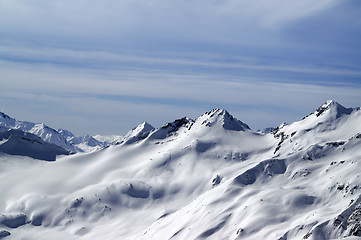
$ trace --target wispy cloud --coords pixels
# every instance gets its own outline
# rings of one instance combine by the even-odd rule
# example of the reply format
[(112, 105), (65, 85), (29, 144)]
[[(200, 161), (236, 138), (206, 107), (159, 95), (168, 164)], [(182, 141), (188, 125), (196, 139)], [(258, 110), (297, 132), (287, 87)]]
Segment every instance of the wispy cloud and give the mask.
[(196, 67), (226, 69), (244, 69), (262, 71), (289, 72), (297, 73), (312, 74), (332, 75), (361, 77), (361, 68), (353, 66), (346, 68), (343, 66), (320, 66), (309, 64), (300, 65), (291, 61), (287, 62), (283, 61), (281, 64), (277, 62), (269, 63), (265, 63), (256, 58), (238, 58), (234, 57), (225, 62), (221, 55), (215, 55), (183, 56), (178, 57), (162, 55), (155, 55), (158, 53), (138, 54), (138, 55), (127, 53), (122, 54), (118, 53), (112, 53), (104, 51), (76, 50), (53, 48), (30, 48), (6, 46), (0, 46), (0, 59), (3, 59), (3, 65), (7, 61), (34, 63), (32, 64), (42, 63), (51, 65), (64, 64), (69, 67), (92, 68), (96, 67), (114, 70), (120, 66), (135, 69), (143, 67), (143, 71), (150, 66), (155, 67), (154, 70), (166, 71), (176, 67), (179, 69), (183, 67)]
[[(194, 20), (198, 23), (213, 19), (226, 21), (229, 19), (243, 20), (238, 23), (246, 26), (250, 24), (254, 25), (257, 24), (269, 26), (281, 25), (297, 19), (302, 18), (334, 6), (341, 2), (337, 0), (326, 0), (319, 2), (315, 2), (311, 0), (301, 0), (294, 2), (283, 0), (261, 0), (257, 1), (247, 0), (236, 1), (238, 0), (212, 1), (201, 0), (193, 1), (177, 1), (155, 0), (153, 1), (141, 0), (134, 1), (130, 0), (99, 2), (95, 1), (83, 0), (75, 1), (65, 0), (58, 2), (46, 2), (39, 0), (35, 0), (30, 3), (25, 0), (3, 0), (0, 5), (7, 10), (3, 12), (5, 18), (15, 20), (9, 25), (13, 27), (20, 23), (23, 23), (22, 19), (29, 19), (33, 23), (39, 23), (39, 27), (47, 27), (50, 31), (52, 28), (50, 23), (63, 23), (74, 24), (65, 26), (61, 30), (65, 31), (66, 28), (72, 28), (80, 26), (98, 27), (108, 25), (110, 29), (115, 26), (120, 27), (133, 26), (146, 22), (148, 27), (154, 27), (165, 26), (177, 23), (181, 25), (183, 20), (187, 23)], [(11, 13), (16, 11), (20, 14), (16, 16), (11, 16)], [(168, 22), (163, 22), (164, 19), (171, 20)], [(251, 22), (243, 22), (246, 20), (254, 20)], [(51, 21), (43, 21), (44, 18)], [(92, 29), (83, 29), (89, 31)]]
[(213, 107), (224, 107), (255, 128), (277, 125), (281, 122), (297, 120), (327, 99), (335, 99), (348, 106), (358, 106), (361, 99), (360, 82), (361, 75), (360, 20), (357, 13), (360, 8), (355, 1), (325, 0), (316, 2), (309, 0), (290, 1), (284, 0), (227, 0), (223, 1), (203, 0), (188, 1), (148, 0), (99, 1), (85, 0), (73, 1), (11, 0), (1, 0), (0, 5), (0, 105), (3, 111), (21, 118), (36, 121), (44, 121), (57, 127), (63, 127), (82, 133), (114, 133), (113, 129), (123, 133), (137, 122), (148, 121), (156, 126), (185, 115), (195, 117)]
[(282, 121), (296, 121), (326, 100), (332, 98), (350, 106), (356, 106), (356, 102), (361, 102), (361, 86), (346, 87), (295, 83), (269, 82), (259, 79), (253, 80), (241, 79), (237, 80), (200, 74), (189, 75), (175, 74), (164, 74), (145, 72), (114, 71), (105, 75), (106, 69), (88, 73), (71, 68), (57, 67), (35, 64), (30, 66), (16, 63), (8, 64), (1, 73), (6, 81), (1, 81), (0, 102), (5, 112), (31, 116), (28, 120), (46, 121), (58, 127), (68, 127), (72, 130), (84, 133), (91, 128), (93, 133), (103, 132), (111, 133), (111, 129), (124, 133), (138, 122), (147, 121), (159, 127), (166, 122), (184, 116), (196, 117), (202, 113), (214, 107), (221, 107), (226, 108), (238, 118), (256, 128), (278, 125)]
[(208, 1), (204, 0), (191, 1), (141, 0), (129, 0), (101, 2), (85, 0), (75, 1), (65, 0), (56, 2), (36, 0), (30, 2), (23, 0), (1, 0), (0, 31), (9, 36), (25, 36), (35, 42), (50, 40), (49, 44), (59, 44), (59, 40), (64, 44), (68, 44), (72, 41), (82, 40), (85, 48), (90, 42), (114, 44), (121, 43), (131, 46), (138, 42), (140, 37), (147, 41), (160, 41), (216, 42), (224, 44), (239, 43), (253, 44), (257, 42), (266, 43), (273, 40), (269, 32), (262, 31), (279, 29), (293, 22), (326, 10), (337, 5), (341, 1), (333, 0), (325, 0), (317, 2), (309, 0), (288, 1), (284, 0), (261, 0), (257, 1), (245, 0)]

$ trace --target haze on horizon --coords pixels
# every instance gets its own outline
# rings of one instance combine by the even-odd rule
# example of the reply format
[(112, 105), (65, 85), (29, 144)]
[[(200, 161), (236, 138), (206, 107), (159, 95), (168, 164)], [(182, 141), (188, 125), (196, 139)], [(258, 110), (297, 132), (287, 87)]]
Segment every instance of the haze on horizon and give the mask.
[(77, 134), (123, 134), (141, 122), (146, 121), (157, 127), (184, 116), (194, 118), (216, 107), (227, 109), (232, 115), (256, 129), (279, 125), (284, 120), (291, 122), (299, 120), (328, 99), (333, 99), (347, 107), (360, 106), (361, 98), (361, 2), (357, 0), (328, 0), (316, 2), (311, 0), (289, 1), (284, 0), (200, 1), (129, 0), (117, 1), (48, 1), (2, 0), (0, 6), (0, 110), (17, 119), (44, 123), (55, 128), (65, 128)]

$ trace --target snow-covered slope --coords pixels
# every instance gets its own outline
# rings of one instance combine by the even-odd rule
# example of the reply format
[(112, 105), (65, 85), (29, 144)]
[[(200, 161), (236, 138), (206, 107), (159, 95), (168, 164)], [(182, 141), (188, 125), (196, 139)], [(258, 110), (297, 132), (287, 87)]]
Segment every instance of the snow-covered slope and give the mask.
[(13, 130), (4, 131), (0, 132), (0, 153), (4, 153), (12, 155), (28, 156), (37, 159), (49, 161), (55, 161), (57, 155), (68, 155), (70, 152), (56, 145), (45, 142), (37, 136), (33, 134), (24, 132), (20, 130)]
[(117, 142), (120, 142), (123, 137), (124, 136), (116, 135), (94, 135), (96, 136), (91, 136), (98, 141), (103, 143), (104, 145), (108, 146)]
[(155, 128), (146, 122), (144, 122), (142, 123), (128, 132), (124, 137), (118, 139), (113, 143), (118, 144), (129, 144), (137, 142), (141, 140), (142, 140), (148, 136), (150, 132), (154, 130)]
[(2, 130), (18, 129), (19, 130), (37, 135), (43, 140), (50, 143), (54, 144), (68, 150), (72, 152), (79, 152), (74, 146), (67, 142), (65, 138), (61, 134), (55, 130), (41, 123), (33, 123), (25, 121), (18, 121), (14, 119), (3, 113), (0, 113), (0, 126)]
[(346, 109), (334, 101), (328, 101), (313, 113), (302, 120), (288, 125), (283, 125), (266, 134), (252, 131), (247, 125), (231, 116), (226, 110), (215, 109), (194, 120), (187, 118), (178, 119), (156, 130), (144, 122), (124, 136), (124, 141), (97, 152), (60, 157), (53, 163), (6, 155), (0, 156), (0, 214), (0, 235), (8, 235), (5, 239), (191, 239), (339, 239), (361, 239), (361, 109)]

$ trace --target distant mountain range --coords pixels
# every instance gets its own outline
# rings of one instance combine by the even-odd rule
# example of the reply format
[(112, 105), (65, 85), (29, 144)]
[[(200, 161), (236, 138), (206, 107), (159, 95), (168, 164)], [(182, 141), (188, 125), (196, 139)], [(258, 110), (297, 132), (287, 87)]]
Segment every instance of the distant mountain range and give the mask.
[(93, 136), (78, 137), (65, 130), (55, 130), (44, 125), (18, 121), (0, 112), (0, 174), (0, 238), (13, 239), (245, 239), (311, 239), (315, 240), (338, 239), (361, 240), (361, 109), (344, 107), (331, 99), (300, 121), (255, 132), (246, 124), (235, 118), (226, 110), (217, 108), (205, 113), (195, 120), (185, 117), (157, 128), (143, 122), (123, 136)]
[(112, 136), (102, 136), (98, 135), (93, 137), (89, 135), (83, 136), (75, 136), (74, 134), (67, 130), (62, 129), (56, 130), (42, 123), (34, 123), (26, 121), (19, 121), (9, 116), (2, 112), (0, 112), (0, 132), (3, 131), (17, 130), (25, 133), (29, 136), (33, 134), (41, 138), (42, 142), (50, 143), (62, 148), (69, 152), (66, 154), (71, 154), (79, 152), (90, 152), (102, 149), (121, 139), (121, 136), (114, 135)]

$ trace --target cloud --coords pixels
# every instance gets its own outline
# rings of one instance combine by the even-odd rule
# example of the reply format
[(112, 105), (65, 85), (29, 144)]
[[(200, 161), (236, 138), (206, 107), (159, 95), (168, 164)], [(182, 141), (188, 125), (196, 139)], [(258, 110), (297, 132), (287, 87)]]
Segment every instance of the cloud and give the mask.
[(223, 69), (241, 69), (261, 71), (286, 72), (296, 73), (346, 76), (361, 77), (361, 70), (353, 65), (346, 68), (343, 66), (335, 66), (329, 67), (325, 66), (302, 65), (298, 63), (288, 62), (284, 61), (280, 64), (276, 62), (270, 63), (261, 62), (255, 57), (248, 59), (244, 57), (240, 58), (233, 57), (232, 61), (224, 61), (224, 56), (213, 54), (193, 56), (177, 56), (157, 55), (157, 53), (144, 53), (136, 55), (127, 53), (123, 54), (104, 51), (90, 51), (55, 48), (31, 48), (7, 46), (0, 46), (0, 59), (3, 58), (3, 63), (14, 61), (31, 63), (40, 63), (58, 65), (67, 65), (68, 67), (93, 68), (97, 66), (100, 68), (105, 68), (112, 70), (119, 68), (119, 66), (133, 68), (133, 69), (142, 68), (144, 70), (151, 67), (155, 70), (160, 67), (162, 72), (175, 68), (196, 67)]
[[(81, 0), (48, 1), (2, 0), (0, 6), (0, 61), (1, 74), (0, 105), (5, 112), (32, 121), (46, 121), (50, 125), (67, 128), (80, 133), (104, 133), (125, 132), (137, 123), (145, 120), (157, 126), (185, 115), (195, 117), (214, 107), (224, 107), (241, 120), (256, 128), (278, 125), (282, 121), (296, 121), (328, 99), (334, 99), (347, 106), (357, 106), (360, 101), (360, 80), (361, 73), (359, 55), (359, 18), (357, 14), (348, 14), (349, 1), (327, 0), (317, 2), (309, 0), (290, 1), (284, 0), (227, 0), (223, 1), (209, 0), (180, 1), (156, 0), (131, 0), (109, 1)], [(338, 27), (334, 28), (335, 21)]]
[[(179, 41), (231, 43), (235, 44), (243, 43), (252, 44), (255, 40), (265, 43), (279, 40), (263, 30), (272, 30), (281, 28), (293, 22), (336, 6), (341, 1), (333, 0), (326, 0), (317, 2), (309, 0), (290, 1), (284, 0), (262, 0), (258, 1), (246, 0), (240, 1), (236, 0), (214, 1), (203, 0), (189, 1), (143, 0), (101, 1), (86, 0), (72, 1), (68, 0), (58, 1), (49, 1), (35, 0), (30, 2), (23, 0), (2, 0), (1, 4), (0, 29), (6, 36), (25, 36), (35, 42), (50, 40), (49, 44), (70, 44), (75, 41), (83, 41), (84, 47), (91, 42), (99, 43), (132, 45), (138, 43), (140, 37), (154, 45), (156, 41)], [(263, 40), (261, 36), (267, 36), (267, 41)]]
[(4, 92), (0, 90), (2, 97), (0, 100), (1, 110), (12, 116), (20, 120), (24, 120), (36, 122), (42, 122), (54, 128), (60, 128), (67, 129), (76, 134), (82, 135), (89, 134), (115, 134), (122, 135), (145, 120), (158, 128), (168, 122), (169, 122), (187, 115), (196, 116), (204, 111), (196, 106), (192, 108), (181, 106), (174, 106), (164, 103), (155, 103), (122, 101), (105, 98), (86, 96), (69, 96), (56, 95), (45, 92), (28, 93), (24, 93), (17, 91), (8, 91)]
[(221, 75), (216, 77), (210, 74), (198, 73), (189, 74), (175, 73), (168, 73), (113, 70), (109, 73), (107, 69), (99, 69), (88, 72), (81, 69), (41, 64), (5, 63), (7, 67), (3, 67), (0, 94), (0, 104), (4, 112), (19, 118), (39, 122), (44, 122), (52, 126), (60, 128), (68, 128), (77, 133), (124, 133), (135, 125), (145, 120), (158, 127), (183, 115), (194, 118), (215, 107), (226, 108), (238, 118), (256, 129), (276, 125), (283, 121), (289, 122), (298, 120), (316, 108), (327, 99), (334, 99), (347, 106), (357, 106), (361, 100), (361, 85), (345, 86), (319, 85), (300, 83), (267, 82), (267, 78), (243, 79), (229, 79)]
[(290, 22), (298, 20), (309, 16), (329, 9), (336, 6), (340, 2), (336, 0), (329, 0), (316, 2), (311, 0), (294, 1), (280, 0), (265, 0), (261, 1), (251, 1), (256, 6), (254, 11), (256, 16), (259, 17), (261, 25), (266, 27), (275, 28), (281, 27), (285, 25), (290, 24)]
[[(262, 76), (261, 71), (276, 71), (279, 78), (281, 71), (301, 73), (326, 74), (326, 79), (312, 84), (314, 88), (318, 85), (330, 85), (328, 77), (334, 74), (342, 76), (361, 76), (360, 71), (349, 71), (333, 69), (313, 69), (273, 67), (254, 65), (245, 66), (230, 63), (228, 67), (227, 63), (190, 62), (184, 61), (192, 66), (207, 66), (206, 71), (196, 71), (185, 73), (184, 67), (169, 68), (166, 58), (162, 60), (157, 59), (155, 68), (152, 64), (133, 69), (99, 68), (91, 69), (90, 67), (79, 68), (53, 64), (15, 63), (7, 61), (0, 61), (0, 65), (4, 70), (2, 74), (4, 81), (2, 85), (3, 89), (31, 92), (44, 91), (57, 94), (82, 96), (86, 95), (97, 96), (110, 96), (137, 97), (148, 101), (152, 98), (158, 99), (157, 101), (172, 99), (180, 101), (184, 104), (188, 101), (208, 102), (214, 104), (229, 104), (240, 100), (239, 91), (245, 91), (242, 96), (247, 96), (247, 94), (256, 95), (258, 91), (265, 92), (284, 81), (272, 81), (268, 75)], [(246, 78), (238, 73), (231, 75), (226, 70), (230, 68), (243, 68), (257, 69), (256, 75)], [(302, 81), (295, 81), (290, 86), (302, 85)], [(215, 68), (220, 65), (215, 75), (209, 69)], [(222, 97), (214, 97), (222, 93)], [(126, 60), (121, 64), (127, 64)], [(337, 86), (337, 82), (332, 83)], [(292, 91), (291, 87), (287, 91)], [(151, 59), (147, 60), (152, 63)]]
[[(345, 41), (360, 32), (348, 25), (346, 32), (339, 30), (329, 38), (327, 34), (333, 32), (332, 18), (347, 14), (338, 12), (336, 6), (347, 5), (335, 0), (326, 0), (318, 2), (307, 0), (294, 1), (278, 0), (262, 0), (258, 1), (244, 0), (208, 1), (202, 0), (190, 1), (140, 0), (136, 1), (130, 0), (100, 2), (91, 0), (69, 1), (45, 1), (35, 0), (30, 3), (24, 0), (11, 1), (2, 0), (0, 6), (0, 58), (21, 61), (33, 62), (37, 61), (95, 68), (117, 67), (122, 68), (125, 61), (126, 67), (134, 69), (147, 65), (167, 64), (172, 67), (185, 66), (189, 68), (228, 69), (235, 71), (244, 69), (252, 71), (273, 71), (315, 74), (351, 75), (360, 74), (354, 69), (348, 69), (352, 64), (351, 58), (358, 50), (348, 48), (359, 45), (358, 39)], [(328, 12), (326, 24), (319, 25), (318, 19), (312, 18), (323, 12)], [(333, 69), (334, 63), (346, 65), (344, 69)], [(357, 22), (358, 17), (354, 17), (340, 24), (344, 25), (348, 22)], [(314, 19), (306, 26), (301, 25), (305, 19)], [(318, 34), (318, 29), (322, 29), (322, 34)], [(356, 32), (352, 35), (347, 33)]]

